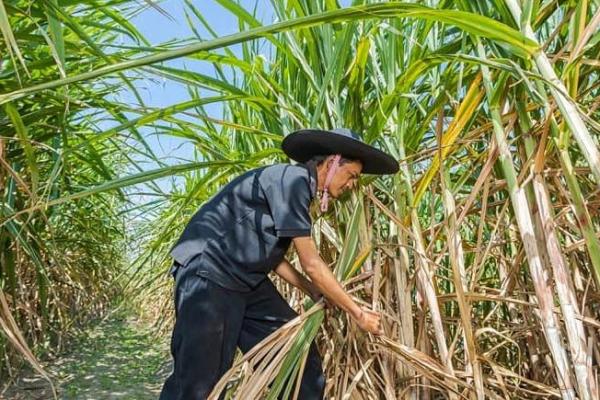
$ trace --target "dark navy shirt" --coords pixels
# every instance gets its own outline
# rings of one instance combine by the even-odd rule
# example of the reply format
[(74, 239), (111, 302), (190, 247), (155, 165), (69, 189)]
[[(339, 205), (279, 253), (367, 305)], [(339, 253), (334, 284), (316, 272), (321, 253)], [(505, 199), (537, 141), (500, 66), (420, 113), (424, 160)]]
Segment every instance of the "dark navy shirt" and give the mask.
[(178, 241), (171, 251), (174, 261), (185, 267), (196, 268), (198, 274), (205, 277), (226, 288), (241, 291), (249, 291), (265, 279), (268, 273), (282, 261), (291, 243), (291, 238), (301, 236), (310, 236), (312, 224), (309, 209), (316, 192), (316, 170), (303, 165), (277, 164), (254, 169), (238, 177), (228, 184), (198, 210), (187, 225)]

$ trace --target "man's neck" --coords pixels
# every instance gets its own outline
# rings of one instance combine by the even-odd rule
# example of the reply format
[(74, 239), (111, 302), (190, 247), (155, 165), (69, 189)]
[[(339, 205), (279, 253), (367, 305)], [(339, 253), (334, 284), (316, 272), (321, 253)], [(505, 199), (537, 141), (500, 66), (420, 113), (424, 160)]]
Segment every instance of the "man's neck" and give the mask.
[(323, 191), (324, 183), (326, 179), (327, 173), (327, 164), (328, 163), (324, 162), (323, 163), (319, 165), (316, 169), (317, 173), (317, 189), (320, 193), (321, 192)]

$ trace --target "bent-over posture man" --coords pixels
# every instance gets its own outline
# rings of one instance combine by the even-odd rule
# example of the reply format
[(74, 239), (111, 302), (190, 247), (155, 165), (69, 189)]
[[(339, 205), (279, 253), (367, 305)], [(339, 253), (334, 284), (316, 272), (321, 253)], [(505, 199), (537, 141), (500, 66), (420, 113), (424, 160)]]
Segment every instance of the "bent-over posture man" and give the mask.
[[(285, 153), (300, 164), (278, 164), (251, 170), (233, 180), (198, 210), (171, 251), (174, 262), (176, 320), (171, 345), (174, 367), (161, 392), (160, 400), (204, 400), (223, 374), (230, 368), (237, 346), (245, 353), (279, 327), (297, 315), (278, 292), (267, 275), (272, 270), (285, 280), (316, 300), (322, 295), (332, 304), (347, 312), (363, 330), (376, 334), (381, 334), (380, 314), (358, 306), (345, 291), (321, 257), (311, 236), (310, 203), (317, 194), (321, 194), (321, 210), (326, 211), (329, 197), (337, 198), (344, 192), (354, 188), (361, 173), (376, 174), (390, 174), (398, 171), (398, 163), (389, 155), (360, 141), (356, 134), (346, 129), (336, 129), (332, 131), (300, 130), (289, 135), (283, 140), (282, 147)], [(322, 399), (325, 384), (320, 357), (313, 343), (302, 376), (299, 399)], [(309, 281), (283, 258), (292, 241), (298, 254), (300, 263)]]

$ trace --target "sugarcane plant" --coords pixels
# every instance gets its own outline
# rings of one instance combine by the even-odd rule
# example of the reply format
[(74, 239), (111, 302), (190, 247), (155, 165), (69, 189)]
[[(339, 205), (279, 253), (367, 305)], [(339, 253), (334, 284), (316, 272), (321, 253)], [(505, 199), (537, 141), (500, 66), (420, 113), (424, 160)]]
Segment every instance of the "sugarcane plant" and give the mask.
[[(389, 320), (399, 324), (381, 341), (391, 356), (378, 358), (366, 352), (330, 362), (339, 371), (341, 364), (349, 369), (342, 379), (329, 386), (330, 393), (337, 396), (377, 397), (416, 396), (418, 385), (434, 386), (450, 397), (465, 395), (481, 398), (499, 396), (551, 396), (593, 398), (598, 393), (593, 370), (593, 351), (585, 348), (595, 333), (584, 323), (564, 248), (569, 239), (557, 231), (556, 191), (546, 182), (544, 165), (557, 153), (542, 128), (556, 125), (568, 108), (558, 108), (553, 102), (583, 107), (567, 94), (553, 75), (539, 63), (547, 57), (537, 38), (528, 31), (533, 14), (542, 38), (573, 13), (556, 3), (540, 4), (528, 3), (528, 14), (515, 17), (509, 12), (515, 4), (495, 3), (484, 5), (444, 4), (472, 14), (459, 20), (475, 20), (474, 15), (494, 17), (513, 29), (511, 44), (484, 30), (495, 26), (495, 21), (478, 21), (478, 32), (459, 24), (461, 35), (447, 27), (425, 22), (371, 21), (331, 27), (325, 25), (288, 34), (273, 43), (274, 61), (263, 78), (254, 69), (244, 82), (245, 92), (277, 102), (275, 121), (267, 113), (253, 114), (253, 110), (232, 102), (228, 119), (247, 127), (275, 125), (288, 132), (305, 124), (332, 126), (347, 125), (361, 131), (404, 160), (402, 174), (393, 182), (372, 182), (362, 196), (368, 196), (375, 218), (364, 223), (372, 230), (386, 234), (368, 239), (397, 244), (402, 249), (374, 251), (365, 266), (381, 263), (373, 280), (383, 290), (382, 281), (397, 279), (394, 292), (390, 284), (379, 308), (393, 315)], [(293, 394), (303, 356), (293, 340), (306, 341), (319, 314), (309, 314), (305, 331), (297, 322), (265, 341), (265, 347), (243, 357), (214, 393), (225, 390), (227, 379), (235, 377), (230, 389), (236, 396)], [(294, 7), (276, 7), (278, 20), (304, 17), (329, 10), (303, 3)], [(339, 325), (322, 333), (332, 345), (326, 355), (342, 354), (347, 340), (363, 343), (357, 335), (331, 339)], [(593, 173), (594, 147), (588, 150), (572, 149), (588, 167), (587, 193), (594, 194), (596, 178)], [(579, 291), (598, 285), (593, 252), (585, 251), (586, 280), (580, 280)], [(591, 117), (578, 114), (563, 123), (563, 129), (577, 129), (577, 120), (587, 120), (592, 130), (596, 127)], [(250, 13), (231, 6), (244, 26), (260, 26)], [(535, 345), (541, 341), (531, 337), (533, 326), (541, 326), (544, 348)], [(528, 334), (521, 336), (510, 328), (528, 320)], [(596, 143), (589, 128), (577, 132), (585, 143)], [(519, 311), (510, 298), (535, 309), (534, 313)], [(400, 343), (413, 351), (411, 360), (397, 350)], [(256, 60), (251, 46), (244, 46), (244, 59)], [(399, 315), (420, 315), (417, 326)], [(293, 354), (294, 364), (272, 349)], [(343, 205), (335, 215), (343, 220)], [(353, 330), (346, 324), (341, 324), (343, 332)], [(554, 186), (561, 181), (553, 171)], [(381, 268), (393, 262), (394, 270)], [(540, 358), (549, 351), (544, 366)], [(560, 196), (568, 195), (560, 184)], [(407, 323), (414, 336), (404, 331)], [(400, 275), (413, 276), (413, 283)], [(557, 319), (555, 301), (561, 310)], [(525, 365), (532, 374), (522, 374)], [(378, 298), (365, 289), (364, 295)], [(296, 115), (298, 109), (309, 116)]]
[[(47, 217), (72, 221), (66, 209), (81, 210), (95, 201), (117, 207), (137, 187), (155, 200), (135, 207), (146, 219), (136, 219), (136, 227), (144, 233), (129, 269), (116, 280), (147, 305), (143, 310), (158, 322), (159, 331), (167, 332), (173, 318), (168, 250), (193, 212), (225, 183), (249, 168), (287, 161), (278, 147), (284, 135), (302, 126), (346, 127), (362, 132), (365, 140), (377, 144), (402, 162), (397, 176), (375, 179), (365, 176), (351, 199), (337, 203), (328, 213), (315, 212), (313, 232), (323, 256), (358, 302), (370, 305), (384, 315), (385, 334), (379, 338), (362, 334), (337, 310), (304, 302), (300, 294), (283, 283), (277, 283), (290, 302), (303, 313), (246, 355), (240, 355), (213, 392), (237, 398), (295, 398), (309, 342), (315, 337), (323, 358), (327, 378), (326, 397), (367, 399), (367, 398), (598, 398), (600, 243), (600, 159), (598, 154), (600, 3), (596, 0), (460, 0), (397, 2), (354, 1), (342, 7), (337, 1), (313, 2), (307, 0), (270, 1), (273, 21), (259, 21), (252, 7), (247, 9), (235, 0), (215, 0), (239, 21), (239, 33), (219, 37), (196, 3), (183, 3), (193, 37), (151, 48), (141, 38), (108, 54), (98, 52), (96, 43), (112, 40), (98, 32), (96, 40), (89, 39), (91, 27), (57, 11), (43, 23), (5, 0), (0, 23), (7, 51), (7, 74), (0, 100), (14, 157), (3, 164), (3, 237), (12, 237), (3, 249), (25, 248), (25, 261), (33, 265), (36, 253), (26, 250), (39, 241), (34, 235), (17, 235), (24, 229), (37, 233), (31, 224)], [(113, 89), (136, 92), (137, 73), (187, 86), (190, 99), (160, 109), (106, 100)], [(143, 140), (148, 129), (195, 145), (195, 159), (174, 166), (155, 156)], [(33, 63), (19, 38), (19, 20), (32, 17), (41, 27), (45, 62)], [(134, 28), (127, 24), (126, 1), (93, 3), (116, 12), (102, 14), (133, 36)], [(77, 169), (56, 166), (57, 161), (42, 151), (54, 140), (61, 150), (59, 166), (71, 157), (82, 160)], [(55, 135), (45, 135), (43, 116), (72, 115)], [(73, 41), (81, 43), (94, 69), (73, 66)], [(214, 76), (169, 61), (182, 58), (213, 65)], [(56, 112), (38, 106), (44, 98), (50, 105), (69, 98), (73, 114), (56, 107)], [(145, 169), (119, 146), (125, 143), (153, 167)], [(91, 124), (94, 114), (112, 117), (113, 125)], [(175, 174), (170, 191), (153, 183)], [(222, 115), (210, 114), (210, 104), (222, 104)], [(10, 204), (17, 187), (22, 201)], [(58, 2), (41, 1), (45, 11)], [(12, 313), (19, 303), (11, 294)], [(65, 185), (52, 185), (60, 177)], [(49, 75), (40, 75), (42, 64)]]
[[(68, 86), (52, 91), (41, 91), (18, 100), (4, 102), (0, 108), (0, 354), (3, 361), (0, 367), (0, 389), (18, 375), (24, 358), (40, 373), (47, 376), (35, 355), (49, 355), (68, 348), (68, 337), (91, 319), (105, 314), (119, 299), (122, 284), (117, 278), (122, 273), (127, 254), (125, 212), (131, 203), (124, 187), (112, 184), (118, 175), (141, 171), (140, 161), (155, 159), (135, 125), (130, 125), (123, 134), (98, 136), (100, 131), (124, 124), (129, 118), (125, 115), (138, 106), (119, 102), (118, 96), (124, 86), (137, 93), (134, 83), (139, 77), (133, 73), (116, 75), (105, 80)], [(59, 80), (138, 54), (148, 43), (127, 20), (144, 9), (138, 3), (129, 1), (95, 2), (63, 2), (49, 0), (36, 2), (24, 1), (0, 1), (0, 92), (5, 94), (44, 82)], [(122, 41), (122, 36), (136, 45), (118, 55), (110, 54)]]

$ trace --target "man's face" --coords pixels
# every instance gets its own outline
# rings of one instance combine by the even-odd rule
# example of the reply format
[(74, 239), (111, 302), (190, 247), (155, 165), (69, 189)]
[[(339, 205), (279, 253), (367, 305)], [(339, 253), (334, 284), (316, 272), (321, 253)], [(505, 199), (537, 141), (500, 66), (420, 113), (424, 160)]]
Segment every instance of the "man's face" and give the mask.
[(332, 197), (337, 199), (347, 191), (354, 189), (357, 185), (359, 176), (362, 170), (362, 163), (359, 161), (346, 161), (343, 165), (339, 165), (329, 185), (329, 192)]

